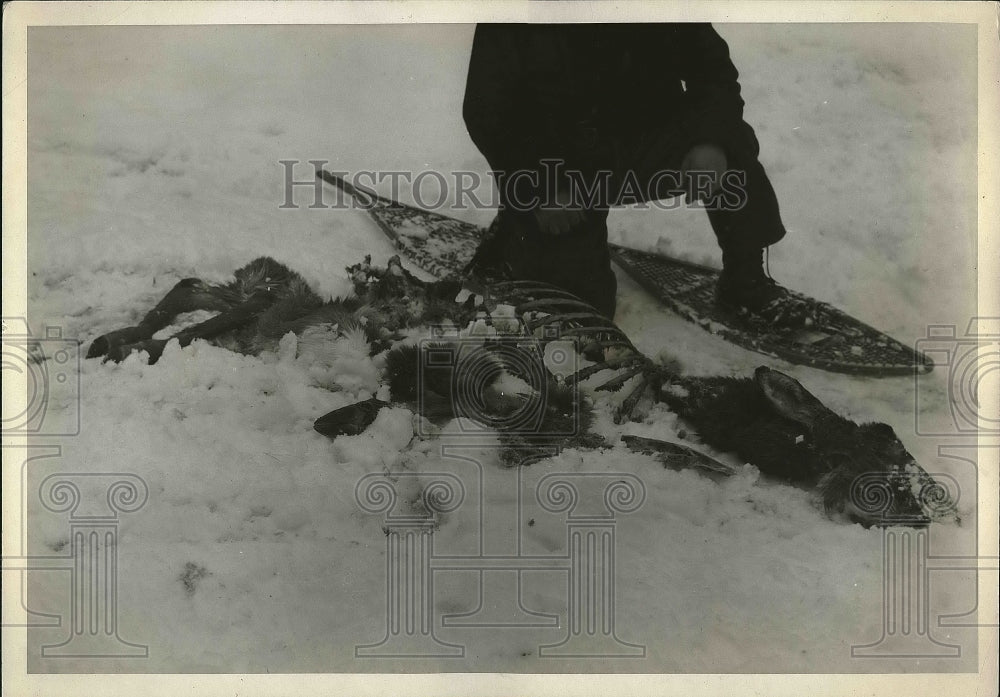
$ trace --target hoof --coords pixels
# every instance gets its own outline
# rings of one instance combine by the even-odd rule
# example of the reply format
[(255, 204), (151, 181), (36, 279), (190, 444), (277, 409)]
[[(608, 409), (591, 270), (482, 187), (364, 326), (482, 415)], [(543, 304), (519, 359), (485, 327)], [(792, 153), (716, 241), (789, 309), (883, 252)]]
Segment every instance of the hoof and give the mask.
[(94, 340), (88, 349), (87, 358), (96, 358), (104, 356), (111, 357), (111, 354), (125, 345), (132, 344), (148, 339), (150, 334), (140, 327), (127, 327), (101, 336)]
[(389, 403), (372, 398), (329, 412), (314, 422), (314, 429), (323, 435), (331, 438), (341, 435), (357, 435), (365, 431), (375, 419), (382, 407), (390, 406)]
[(132, 343), (115, 345), (107, 354), (106, 359), (117, 363), (126, 359), (131, 353), (136, 352), (146, 351), (149, 356), (148, 364), (151, 365), (156, 363), (161, 356), (167, 341), (165, 340), (158, 340), (151, 339)]

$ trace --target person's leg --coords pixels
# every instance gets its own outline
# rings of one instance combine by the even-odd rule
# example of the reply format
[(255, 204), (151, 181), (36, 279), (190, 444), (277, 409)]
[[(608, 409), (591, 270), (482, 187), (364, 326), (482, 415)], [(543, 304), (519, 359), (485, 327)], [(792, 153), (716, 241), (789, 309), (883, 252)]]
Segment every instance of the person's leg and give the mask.
[(533, 212), (504, 209), (498, 215), (491, 228), (491, 238), (480, 249), (480, 267), (496, 270), (513, 279), (542, 281), (565, 289), (589, 303), (608, 318), (613, 318), (616, 305), (617, 282), (611, 267), (607, 243), (607, 209), (586, 210), (584, 224), (572, 233), (563, 235), (544, 234), (538, 227)]
[(735, 309), (758, 311), (782, 295), (782, 290), (768, 278), (763, 268), (763, 249), (781, 240), (787, 234), (781, 219), (776, 194), (758, 158), (759, 145), (752, 128), (744, 122), (740, 135), (727, 149), (728, 168), (742, 176), (742, 195), (727, 201), (724, 193), (707, 203), (708, 216), (723, 253), (723, 271), (719, 288), (719, 299), (721, 303)]
[[(777, 197), (764, 169), (758, 159), (759, 145), (752, 127), (743, 122), (737, 132), (730, 135), (723, 147), (726, 153), (728, 174), (716, 194), (704, 202), (709, 220), (723, 254), (723, 272), (720, 280), (719, 299), (725, 305), (757, 311), (780, 295), (782, 291), (766, 275), (763, 268), (763, 250), (782, 239), (787, 234), (781, 219)], [(664, 198), (684, 189), (678, 183), (680, 164), (686, 154), (694, 144), (687, 142), (674, 130), (665, 128), (657, 132), (638, 134), (622, 150), (626, 157), (620, 169), (624, 172), (631, 166), (637, 179), (650, 198)], [(659, 182), (660, 187), (646, 185), (654, 180)], [(616, 172), (616, 179), (624, 175)], [(663, 176), (664, 172), (677, 174)]]
[[(763, 167), (758, 159), (759, 145), (752, 127), (743, 122), (737, 132), (730, 135), (725, 144), (717, 144), (725, 150), (729, 173), (716, 195), (705, 202), (710, 222), (722, 250), (750, 247), (763, 248), (781, 240), (787, 234), (781, 221), (776, 195)], [(689, 142), (671, 126), (663, 129), (636, 134), (621, 141), (618, 146), (619, 160), (612, 186), (612, 191), (622, 191), (626, 172), (632, 171), (646, 200), (677, 195), (684, 190), (684, 183), (679, 181), (681, 164), (686, 154), (696, 143)]]
[[(494, 222), (489, 239), (482, 245), (473, 264), (478, 270), (491, 269), (515, 279), (535, 279), (563, 287), (589, 302), (608, 317), (614, 317), (616, 284), (607, 247), (607, 204), (628, 203), (616, 199), (619, 192), (628, 191), (639, 200), (668, 197), (683, 192), (683, 182), (678, 181), (681, 162), (692, 146), (676, 129), (668, 125), (660, 129), (626, 134), (615, 139), (612, 173), (605, 198), (587, 212), (587, 221), (576, 234), (552, 236), (541, 233), (532, 211), (505, 207)], [(763, 249), (784, 237), (785, 230), (781, 222), (776, 195), (758, 158), (759, 146), (752, 128), (744, 122), (738, 132), (730, 137), (725, 147), (729, 169), (743, 173), (742, 194), (733, 191), (734, 182), (706, 203), (709, 219), (723, 253), (723, 270), (719, 299), (754, 309), (773, 299), (774, 283), (767, 283), (762, 264)]]

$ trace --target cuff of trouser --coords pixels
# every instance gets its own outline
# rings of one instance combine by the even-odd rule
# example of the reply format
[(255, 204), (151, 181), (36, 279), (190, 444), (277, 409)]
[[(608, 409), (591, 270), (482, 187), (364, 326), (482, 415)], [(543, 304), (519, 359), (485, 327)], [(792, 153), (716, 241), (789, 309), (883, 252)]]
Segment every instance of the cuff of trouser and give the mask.
[(734, 231), (727, 234), (718, 234), (718, 243), (723, 252), (734, 252), (760, 250), (778, 242), (786, 236), (787, 232), (782, 224), (773, 224), (766, 227), (762, 226), (747, 230)]
[(757, 241), (761, 247), (766, 247), (774, 244), (780, 241), (786, 236), (787, 232), (784, 226), (780, 224), (757, 236)]

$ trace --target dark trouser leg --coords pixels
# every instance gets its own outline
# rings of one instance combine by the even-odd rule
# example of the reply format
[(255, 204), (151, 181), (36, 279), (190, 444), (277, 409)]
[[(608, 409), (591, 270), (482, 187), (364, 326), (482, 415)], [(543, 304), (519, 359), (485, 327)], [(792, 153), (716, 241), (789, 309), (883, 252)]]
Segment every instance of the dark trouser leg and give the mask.
[(740, 296), (744, 295), (747, 287), (754, 287), (765, 279), (762, 263), (762, 249), (784, 238), (785, 230), (780, 218), (777, 198), (764, 170), (756, 156), (743, 152), (735, 152), (730, 155), (730, 168), (741, 172), (745, 177), (744, 193), (746, 202), (736, 208), (724, 205), (715, 205), (710, 201), (708, 207), (708, 216), (723, 253), (723, 286), (732, 290), (730, 301), (740, 304)]
[[(743, 184), (728, 178), (723, 191), (705, 203), (710, 223), (724, 254), (724, 262), (753, 250), (760, 250), (782, 239), (787, 234), (781, 220), (776, 194), (758, 158), (759, 145), (752, 127), (743, 122), (735, 134), (731, 134), (726, 144), (718, 144), (726, 150), (729, 171), (737, 171), (745, 178)], [(671, 183), (677, 179), (669, 177), (660, 180), (663, 184), (658, 192), (651, 192), (646, 183), (654, 180), (658, 173), (665, 171), (678, 171), (687, 152), (696, 144), (678, 137), (674, 130), (668, 127), (660, 131), (643, 133), (620, 147), (624, 155), (621, 170), (633, 169), (645, 193), (651, 198), (666, 198), (676, 189)]]
[[(759, 145), (752, 128), (742, 121), (739, 126), (725, 135), (724, 142), (715, 143), (726, 151), (727, 169), (714, 194), (704, 201), (709, 220), (723, 253), (723, 271), (719, 282), (717, 298), (721, 305), (733, 310), (759, 313), (774, 305), (784, 292), (766, 275), (763, 266), (763, 249), (783, 238), (786, 232), (781, 221), (777, 198), (763, 167), (758, 159)], [(618, 150), (626, 155), (619, 169), (622, 173), (632, 170), (649, 198), (665, 198), (684, 189), (677, 173), (685, 156), (693, 146), (701, 144), (684, 139), (676, 130), (668, 127), (627, 138)], [(660, 182), (659, 191), (651, 191), (647, 182)], [(664, 172), (669, 175), (662, 179), (657, 178)]]
[(761, 249), (779, 241), (787, 234), (781, 220), (777, 198), (763, 167), (755, 155), (744, 152), (731, 152), (727, 154), (730, 169), (745, 174), (745, 201), (736, 207), (728, 206), (720, 195), (707, 202), (708, 217), (722, 250), (749, 248)]
[[(614, 316), (616, 284), (607, 248), (607, 208), (600, 206), (587, 211), (587, 223), (575, 235), (547, 236), (539, 230), (533, 213), (510, 207), (501, 212), (494, 227), (496, 236), (482, 256), (494, 258), (478, 260), (494, 267), (504, 267), (513, 278), (539, 280), (563, 287), (595, 306), (608, 317)], [(785, 236), (774, 191), (758, 158), (759, 146), (752, 128), (744, 122), (727, 140), (725, 146), (729, 169), (742, 173), (741, 191), (733, 192), (734, 184), (706, 203), (709, 219), (723, 253), (724, 269), (740, 276), (753, 273), (761, 274), (761, 250)], [(677, 195), (677, 177), (660, 177), (663, 172), (678, 172), (685, 155), (695, 143), (684, 140), (671, 125), (662, 128), (613, 138), (614, 168), (604, 202), (614, 202), (618, 191), (623, 191), (627, 178), (637, 183), (630, 188), (643, 201)], [(651, 182), (662, 184), (659, 190)]]
[(539, 229), (533, 212), (508, 209), (499, 213), (495, 228), (496, 238), (495, 249), (510, 276), (515, 279), (543, 281), (568, 290), (593, 306), (608, 318), (613, 318), (616, 305), (617, 282), (612, 270), (607, 245), (607, 209), (593, 209), (585, 212), (586, 222), (577, 230), (567, 235), (548, 235)]

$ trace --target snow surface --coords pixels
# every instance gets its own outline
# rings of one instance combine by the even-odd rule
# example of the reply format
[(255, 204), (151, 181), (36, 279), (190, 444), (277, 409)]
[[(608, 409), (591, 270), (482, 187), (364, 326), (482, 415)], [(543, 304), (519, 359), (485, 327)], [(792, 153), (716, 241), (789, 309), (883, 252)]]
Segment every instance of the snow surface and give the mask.
[[(45, 660), (30, 652), (31, 670), (188, 672), (409, 671), (787, 672), (969, 670), (976, 660), (971, 629), (933, 628), (935, 638), (965, 646), (963, 660), (851, 660), (850, 645), (873, 642), (881, 635), (882, 533), (824, 517), (807, 492), (760, 479), (751, 468), (724, 482), (671, 470), (619, 446), (610, 453), (571, 451), (521, 470), (500, 469), (486, 439), (469, 462), (443, 458), (408, 409), (386, 409), (366, 434), (329, 441), (311, 429), (318, 415), (380, 392), (378, 365), (347, 344), (325, 351), (289, 335), (275, 353), (249, 358), (198, 341), (183, 349), (170, 345), (156, 366), (135, 355), (121, 364), (82, 363), (81, 435), (65, 443), (61, 459), (32, 464), (29, 484), (56, 470), (134, 472), (149, 484), (149, 503), (120, 524), (119, 634), (151, 647), (148, 660)], [(296, 189), (297, 210), (283, 209), (283, 159), (301, 160), (295, 176), (309, 180), (314, 158), (342, 170), (488, 169), (463, 129), (460, 108), (472, 28), (468, 26), (370, 27), (32, 28), (29, 41), (29, 315), (34, 332), (53, 325), (84, 341), (136, 321), (181, 277), (221, 281), (253, 257), (271, 255), (300, 272), (323, 295), (340, 295), (351, 287), (342, 268), (369, 253), (382, 264), (393, 250), (362, 212), (309, 209), (310, 189)], [(931, 322), (965, 325), (975, 306), (975, 25), (729, 25), (718, 28), (729, 43), (790, 235), (770, 255), (771, 272), (783, 283), (835, 304), (907, 342), (917, 341)], [(444, 554), (511, 553), (518, 538), (526, 555), (566, 554), (565, 518), (538, 509), (533, 487), (549, 473), (632, 473), (645, 485), (645, 503), (617, 521), (617, 634), (647, 647), (646, 659), (539, 659), (536, 646), (559, 641), (566, 629), (434, 628), (442, 641), (467, 645), (467, 659), (355, 659), (354, 646), (379, 641), (385, 630), (385, 536), (381, 518), (358, 508), (354, 486), (368, 473), (392, 474), (402, 501), (411, 503), (436, 471), (458, 472), (469, 489), (464, 505), (438, 517), (434, 549)], [(974, 545), (975, 491), (971, 464), (937, 456), (938, 440), (914, 435), (914, 404), (930, 424), (949, 425), (947, 369), (920, 380), (850, 378), (782, 364), (734, 347), (663, 311), (629, 279), (621, 277), (618, 321), (644, 352), (677, 356), (692, 374), (745, 374), (766, 363), (793, 374), (832, 408), (854, 419), (889, 422), (928, 471), (954, 474), (962, 484), (963, 526), (933, 526), (934, 549), (966, 552)], [(702, 211), (614, 211), (610, 221), (613, 241), (717, 264), (714, 241)], [(566, 614), (564, 572), (524, 572), (521, 603), (534, 612)], [(476, 608), (474, 572), (437, 573), (435, 618)], [(29, 552), (52, 555), (68, 545), (66, 519), (33, 505), (29, 496)], [(614, 427), (607, 397), (599, 399), (598, 430), (678, 438), (675, 416), (658, 406), (640, 423)], [(32, 575), (31, 604), (38, 611), (65, 612), (65, 579), (40, 572)], [(934, 609), (971, 611), (972, 579), (954, 574), (932, 589)], [(64, 628), (33, 630), (32, 646), (63, 640)], [(54, 420), (73, 411), (69, 397), (49, 405)], [(458, 216), (485, 224), (493, 212), (469, 209)], [(471, 495), (474, 475), (485, 478), (483, 500)]]

